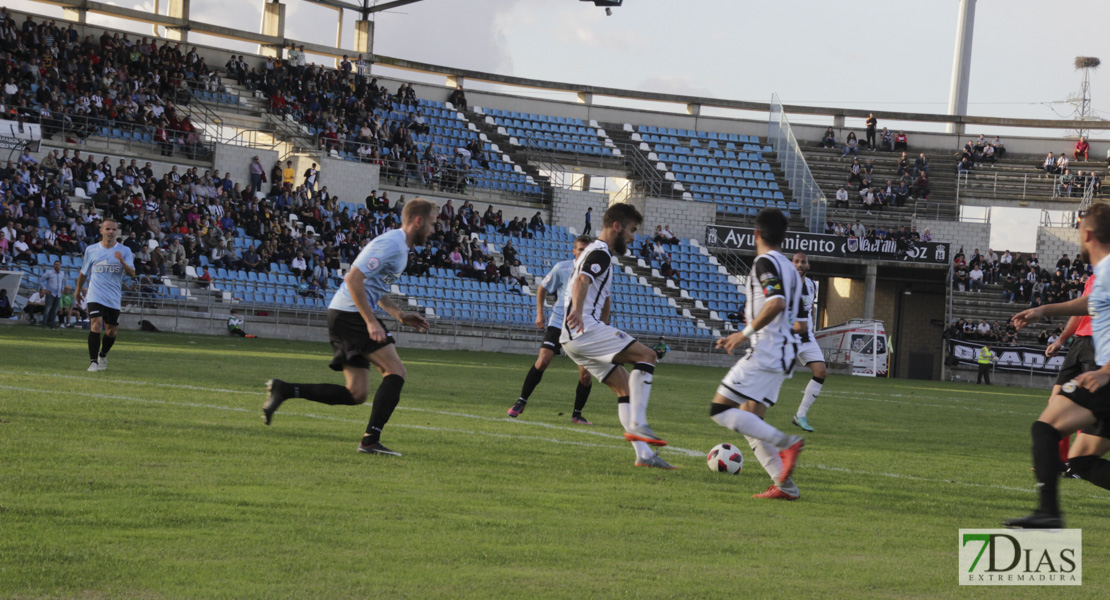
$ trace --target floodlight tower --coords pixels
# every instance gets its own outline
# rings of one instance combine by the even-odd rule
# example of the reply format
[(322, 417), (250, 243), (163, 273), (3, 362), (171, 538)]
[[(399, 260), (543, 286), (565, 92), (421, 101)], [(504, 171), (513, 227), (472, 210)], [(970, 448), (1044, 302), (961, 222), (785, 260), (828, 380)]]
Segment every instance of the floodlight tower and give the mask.
[[(970, 70), (976, 0), (960, 0), (955, 49), (948, 108), (948, 114), (954, 116), (966, 116)], [(947, 127), (947, 133), (963, 134), (963, 124), (949, 123)]]
[[(1096, 57), (1076, 57), (1074, 64), (1076, 70), (1083, 70), (1080, 95), (1076, 100), (1078, 105), (1076, 111), (1078, 120), (1085, 121), (1092, 118), (1091, 111), (1090, 74), (1093, 69), (1097, 69), (1100, 65), (1100, 59)], [(1088, 131), (1085, 127), (1077, 130), (1078, 136), (1088, 137)]]

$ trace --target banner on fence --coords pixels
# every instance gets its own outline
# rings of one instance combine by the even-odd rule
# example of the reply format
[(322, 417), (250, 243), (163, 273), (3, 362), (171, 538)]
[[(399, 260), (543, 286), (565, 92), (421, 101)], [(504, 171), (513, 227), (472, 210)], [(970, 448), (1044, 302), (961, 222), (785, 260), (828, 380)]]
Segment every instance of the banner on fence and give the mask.
[[(1044, 348), (1013, 346), (992, 345), (992, 350), (998, 360), (995, 366), (995, 370), (1050, 375), (1058, 374), (1067, 354), (1067, 349), (1062, 349), (1055, 357), (1047, 358), (1044, 353)], [(982, 342), (955, 340), (950, 339), (948, 343), (950, 355), (963, 365), (978, 366), (977, 360), (977, 352), (984, 346)]]
[[(947, 264), (951, 259), (949, 243), (915, 241), (910, 240), (900, 242), (891, 239), (881, 240), (872, 240), (795, 231), (788, 231), (781, 250), (788, 255), (799, 251), (818, 257), (874, 259), (933, 264)], [(706, 228), (706, 246), (755, 251), (754, 229), (709, 224)]]

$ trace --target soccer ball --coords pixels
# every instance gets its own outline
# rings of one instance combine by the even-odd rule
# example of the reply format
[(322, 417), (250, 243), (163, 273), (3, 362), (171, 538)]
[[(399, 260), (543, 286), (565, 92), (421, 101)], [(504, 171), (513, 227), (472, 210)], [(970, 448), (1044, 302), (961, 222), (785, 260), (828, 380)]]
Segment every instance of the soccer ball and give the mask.
[(707, 457), (708, 468), (713, 471), (722, 472), (726, 472), (733, 475), (737, 474), (742, 470), (744, 461), (743, 456), (740, 451), (736, 446), (727, 443), (723, 443), (714, 447), (709, 453)]

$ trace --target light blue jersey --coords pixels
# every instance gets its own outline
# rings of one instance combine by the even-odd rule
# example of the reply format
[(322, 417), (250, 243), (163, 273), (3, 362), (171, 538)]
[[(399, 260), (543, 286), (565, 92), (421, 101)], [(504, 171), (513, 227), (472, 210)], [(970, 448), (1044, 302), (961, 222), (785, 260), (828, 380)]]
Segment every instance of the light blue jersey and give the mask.
[[(123, 265), (134, 268), (133, 253), (128, 247), (118, 243), (107, 249), (100, 242), (86, 247), (81, 272), (88, 280), (88, 293), (86, 299), (88, 304), (96, 303), (105, 307), (117, 309), (121, 309), (122, 287), (124, 274)], [(117, 251), (121, 253), (123, 262), (113, 256)]]
[(1110, 361), (1110, 257), (1104, 257), (1094, 269), (1095, 283), (1088, 299), (1088, 312), (1091, 317), (1092, 335), (1095, 346), (1096, 355), (1095, 360), (1097, 365), (1101, 366)]
[(554, 303), (548, 323), (550, 327), (562, 328), (564, 313), (564, 297), (567, 292), (566, 287), (574, 268), (574, 260), (566, 260), (556, 264), (542, 280), (541, 285), (549, 295), (558, 295), (557, 299)]
[[(361, 270), (365, 276), (365, 292), (372, 308), (376, 306), (379, 300), (390, 292), (390, 286), (403, 272), (406, 267), (408, 258), (408, 250), (405, 231), (397, 229), (378, 236), (365, 246), (354, 261), (351, 267)], [(347, 312), (359, 312), (345, 280), (329, 304), (329, 309)]]

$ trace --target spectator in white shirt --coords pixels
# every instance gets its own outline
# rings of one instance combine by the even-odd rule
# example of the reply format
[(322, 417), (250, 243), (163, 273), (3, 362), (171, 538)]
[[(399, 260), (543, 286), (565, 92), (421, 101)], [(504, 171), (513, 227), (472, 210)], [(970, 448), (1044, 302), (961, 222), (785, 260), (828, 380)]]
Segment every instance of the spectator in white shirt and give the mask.
[(983, 273), (978, 264), (976, 264), (969, 274), (971, 286), (971, 291), (976, 292), (981, 292)]
[(834, 207), (840, 207), (842, 204), (844, 208), (848, 208), (849, 195), (847, 191), (844, 186), (841, 186), (836, 193)]
[(1011, 255), (1007, 249), (1001, 257), (999, 261), (1000, 269), (1003, 274), (1009, 274), (1011, 269), (1013, 259)]

